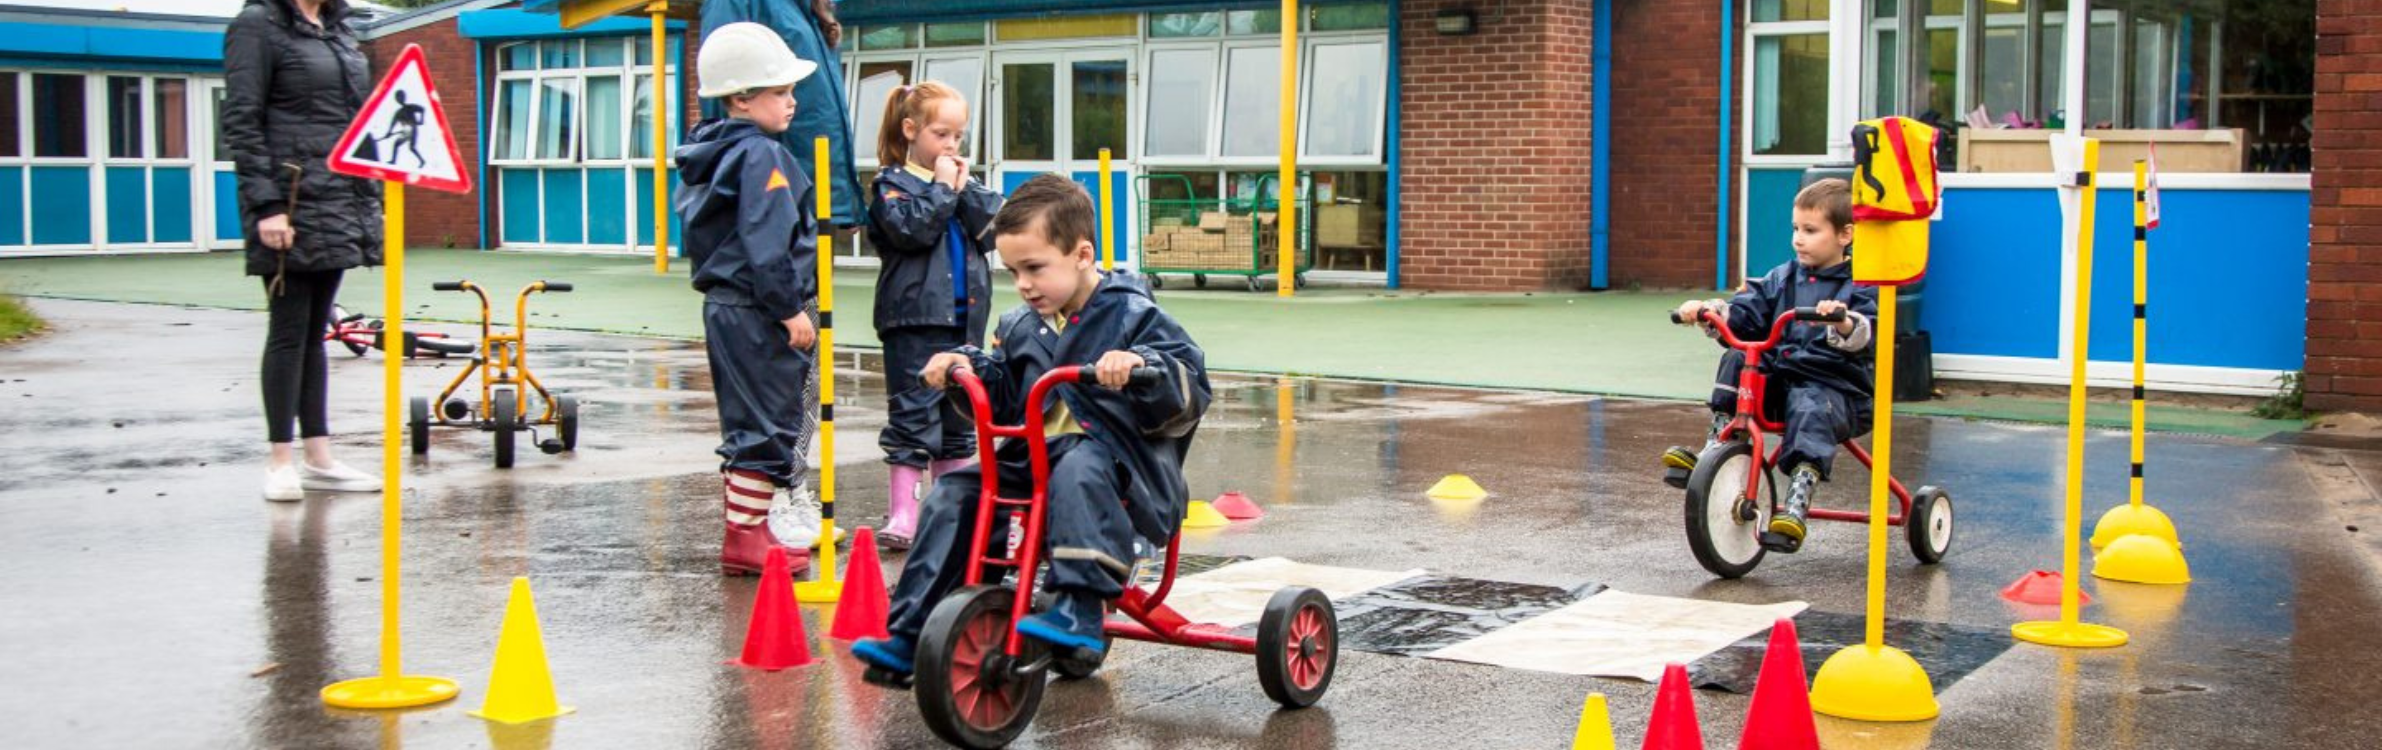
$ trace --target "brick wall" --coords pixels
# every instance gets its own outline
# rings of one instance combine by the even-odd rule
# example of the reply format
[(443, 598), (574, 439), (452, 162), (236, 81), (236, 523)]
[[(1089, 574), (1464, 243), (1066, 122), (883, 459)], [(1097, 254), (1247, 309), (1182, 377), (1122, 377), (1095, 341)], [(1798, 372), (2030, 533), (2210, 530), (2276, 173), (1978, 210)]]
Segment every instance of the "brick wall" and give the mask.
[(1638, 0), (1615, 3), (1610, 78), (1612, 89), (1610, 172), (1612, 176), (1609, 276), (1612, 287), (1709, 288), (1713, 281), (1715, 231), (1721, 210), (1716, 201), (1719, 127), (1719, 35), (1724, 27), (1711, 0)]
[[(430, 70), (430, 76), (463, 159), (463, 171), (474, 183), (475, 192), (487, 187), (478, 183), (482, 156), (479, 124), (482, 118), (479, 103), (486, 95), (475, 96), (475, 42), (459, 36), (456, 22), (450, 19), (371, 40), (365, 44), (376, 81), (385, 74), (408, 43), (421, 45)], [(475, 247), (479, 242), (478, 196), (415, 188), (406, 192), (406, 241), (409, 247)]]
[[(1589, 225), (1592, 4), (1587, 0), (1519, 0), (1494, 4), (1470, 0), (1410, 0), (1403, 4), (1402, 200), (1399, 209), (1402, 282), (1419, 289), (1474, 290), (1578, 289), (1587, 285), (1589, 269)], [(1442, 36), (1435, 31), (1435, 12), (1456, 6), (1475, 10), (1477, 32), (1466, 36)]]
[(2311, 409), (2382, 411), (2382, 6), (2362, 0), (2317, 0), (2317, 46), (2308, 321), (2306, 345), (2307, 404)]

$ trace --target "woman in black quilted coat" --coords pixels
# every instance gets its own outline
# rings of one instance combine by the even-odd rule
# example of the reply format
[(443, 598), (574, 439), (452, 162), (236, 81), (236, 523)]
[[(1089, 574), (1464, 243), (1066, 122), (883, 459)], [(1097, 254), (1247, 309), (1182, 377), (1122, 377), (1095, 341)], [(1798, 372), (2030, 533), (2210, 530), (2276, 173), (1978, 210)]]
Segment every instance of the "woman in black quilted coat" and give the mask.
[[(271, 454), (264, 490), (268, 501), (303, 500), (305, 490), (378, 491), (379, 481), (332, 458), (326, 412), (327, 366), (322, 338), (344, 270), (382, 262), (379, 186), (371, 181), (331, 174), (325, 160), (371, 90), (371, 71), (347, 22), (349, 10), (344, 0), (249, 0), (226, 34), (225, 59), (228, 94), (221, 125), (236, 166), (248, 275), (260, 277), (268, 297), (270, 317), (261, 375)], [(293, 449), (293, 425), (304, 441), (303, 462)]]

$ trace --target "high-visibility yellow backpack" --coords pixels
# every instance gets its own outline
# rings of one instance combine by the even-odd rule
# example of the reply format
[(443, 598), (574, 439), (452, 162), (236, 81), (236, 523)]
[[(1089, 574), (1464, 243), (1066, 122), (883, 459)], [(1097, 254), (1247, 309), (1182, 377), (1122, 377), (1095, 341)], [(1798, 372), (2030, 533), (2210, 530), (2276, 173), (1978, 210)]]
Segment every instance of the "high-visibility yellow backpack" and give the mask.
[(1936, 154), (1938, 130), (1901, 116), (1859, 122), (1852, 131), (1854, 152), (1854, 179), (1851, 187), (1855, 221), (1891, 221), (1924, 220), (1934, 215), (1940, 195)]

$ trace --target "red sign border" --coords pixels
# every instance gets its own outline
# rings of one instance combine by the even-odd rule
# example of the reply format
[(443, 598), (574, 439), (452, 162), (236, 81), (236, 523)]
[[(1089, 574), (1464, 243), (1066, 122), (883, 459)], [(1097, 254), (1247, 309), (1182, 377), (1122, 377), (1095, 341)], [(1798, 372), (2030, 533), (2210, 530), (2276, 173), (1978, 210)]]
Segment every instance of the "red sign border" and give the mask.
[[(455, 193), (470, 193), (472, 186), (454, 134), (444, 113), (442, 101), (431, 79), (421, 47), (417, 44), (408, 44), (397, 57), (389, 73), (383, 77), (359, 113), (326, 160), (327, 169), (335, 173), (357, 177), (382, 180)], [(448, 153), (457, 170), (458, 178), (451, 180), (412, 173), (347, 160), (357, 140), (366, 131), (367, 119), (389, 95), (395, 83), (409, 66), (420, 67), (424, 87), (429, 96), (433, 122), (444, 134)]]

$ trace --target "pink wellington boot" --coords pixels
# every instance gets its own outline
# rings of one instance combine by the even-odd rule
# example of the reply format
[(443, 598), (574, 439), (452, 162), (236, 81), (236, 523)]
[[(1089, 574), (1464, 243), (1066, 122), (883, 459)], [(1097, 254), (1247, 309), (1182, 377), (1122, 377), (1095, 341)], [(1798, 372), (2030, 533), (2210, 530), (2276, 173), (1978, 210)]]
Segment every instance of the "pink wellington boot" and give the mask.
[(918, 513), (918, 502), (928, 480), (927, 469), (897, 464), (890, 465), (889, 502), (888, 519), (884, 529), (877, 533), (877, 541), (885, 550), (898, 551), (909, 549), (915, 535)]

